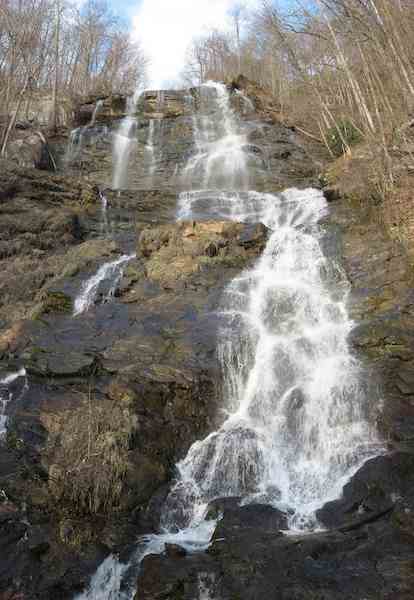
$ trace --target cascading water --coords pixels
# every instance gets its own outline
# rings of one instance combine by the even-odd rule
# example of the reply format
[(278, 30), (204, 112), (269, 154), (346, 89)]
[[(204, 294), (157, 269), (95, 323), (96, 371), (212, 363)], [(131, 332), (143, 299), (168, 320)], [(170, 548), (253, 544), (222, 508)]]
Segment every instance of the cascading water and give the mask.
[(112, 187), (115, 190), (123, 189), (127, 186), (128, 178), (128, 168), (130, 156), (134, 141), (132, 135), (133, 132), (136, 126), (136, 119), (131, 116), (127, 116), (122, 122), (114, 138), (113, 153), (113, 162), (114, 160)]
[[(347, 337), (352, 327), (346, 309), (348, 285), (340, 269), (324, 255), (320, 242), (322, 233), (317, 223), (327, 210), (327, 204), (321, 192), (314, 190), (289, 190), (277, 196), (252, 192), (246, 194), (223, 194), (211, 199), (207, 215), (249, 222), (263, 222), (272, 232), (262, 257), (252, 269), (243, 273), (227, 288), (223, 303), (223, 328), (219, 337), (219, 354), (224, 374), (224, 404), (230, 415), (218, 431), (194, 445), (179, 466), (180, 480), (171, 494), (190, 509), (179, 508), (180, 515), (187, 512), (189, 523), (205, 503), (219, 496), (241, 496), (247, 501), (269, 502), (289, 512), (291, 527), (315, 526), (314, 512), (326, 502), (339, 496), (346, 481), (362, 462), (377, 451), (375, 433), (369, 424), (367, 402), (360, 366), (348, 350)], [(180, 218), (201, 217), (205, 204), (205, 192), (181, 195), (179, 210)]]
[(109, 262), (103, 264), (94, 275), (84, 282), (79, 294), (76, 298), (74, 304), (74, 316), (80, 315), (88, 310), (95, 302), (102, 285), (105, 282), (110, 282), (110, 287), (103, 299), (103, 303), (109, 301), (114, 295), (117, 287), (122, 277), (124, 268), (127, 263), (135, 258), (135, 254), (123, 255), (119, 258), (113, 261)]
[(121, 122), (118, 130), (114, 136), (113, 149), (113, 167), (112, 188), (115, 190), (125, 189), (128, 184), (128, 171), (130, 156), (133, 146), (136, 141), (133, 134), (137, 127), (137, 120), (133, 115), (138, 101), (141, 94), (141, 90), (137, 89), (133, 95), (128, 99), (127, 108), (127, 116)]
[(89, 123), (83, 127), (75, 128), (77, 129), (72, 130), (70, 134), (68, 146), (63, 160), (65, 164), (69, 164), (78, 157), (82, 150), (83, 143), (84, 137), (86, 131), (94, 126), (96, 121), (97, 116), (104, 102), (103, 100), (98, 100), (95, 106)]
[[(14, 399), (15, 395), (22, 395), (28, 388), (27, 374), (25, 369), (21, 368), (19, 371), (9, 374), (0, 380), (0, 440), (6, 433), (7, 415), (6, 410), (9, 403)], [(23, 386), (18, 387), (18, 383), (23, 379)]]
[(92, 115), (91, 120), (88, 126), (89, 127), (93, 127), (95, 124), (97, 116), (100, 110), (103, 105), (104, 101), (102, 100), (98, 100), (95, 106), (95, 108)]
[(242, 103), (243, 109), (243, 113), (246, 114), (250, 112), (252, 113), (256, 110), (252, 101), (246, 94), (239, 90), (235, 89), (235, 93), (240, 99)]
[(150, 176), (151, 182), (154, 175), (156, 167), (155, 139), (156, 135), (155, 133), (159, 126), (159, 121), (150, 118), (148, 128), (148, 134), (147, 143), (145, 147), (146, 157), (147, 155), (148, 171)]
[(110, 232), (110, 225), (108, 217), (108, 201), (106, 196), (103, 191), (99, 191), (99, 195), (101, 203), (101, 235), (108, 235)]
[[(243, 503), (268, 503), (286, 512), (292, 529), (309, 530), (318, 526), (314, 512), (326, 502), (339, 496), (346, 481), (369, 458), (379, 451), (362, 368), (348, 348), (347, 338), (352, 326), (346, 308), (349, 286), (339, 266), (324, 253), (324, 231), (319, 223), (327, 213), (327, 203), (320, 191), (291, 189), (276, 195), (247, 191), (248, 179), (245, 152), (246, 139), (230, 107), (229, 95), (224, 85), (210, 84), (205, 87), (210, 114), (193, 116), (193, 128), (196, 153), (189, 159), (182, 178), (192, 190), (180, 194), (177, 219), (222, 219), (265, 224), (269, 230), (268, 242), (261, 258), (232, 281), (224, 292), (220, 314), (218, 354), (223, 370), (222, 401), (227, 417), (219, 429), (191, 446), (186, 456), (177, 466), (178, 478), (172, 486), (162, 509), (160, 528), (163, 533), (141, 538), (129, 565), (121, 565), (114, 555), (108, 558), (94, 576), (90, 588), (77, 600), (132, 600), (135, 592), (133, 582), (146, 554), (162, 552), (166, 542), (177, 543), (191, 550), (207, 547), (216, 522), (205, 520), (206, 508), (214, 498), (239, 497)], [(221, 187), (231, 191), (210, 191)]]
[(247, 142), (246, 136), (241, 132), (230, 104), (229, 96), (225, 85), (213, 82), (208, 82), (200, 88), (199, 109), (193, 118), (194, 139), (197, 152), (190, 158), (183, 172), (183, 184), (189, 187), (201, 187), (205, 189), (248, 189), (248, 174), (245, 149)]

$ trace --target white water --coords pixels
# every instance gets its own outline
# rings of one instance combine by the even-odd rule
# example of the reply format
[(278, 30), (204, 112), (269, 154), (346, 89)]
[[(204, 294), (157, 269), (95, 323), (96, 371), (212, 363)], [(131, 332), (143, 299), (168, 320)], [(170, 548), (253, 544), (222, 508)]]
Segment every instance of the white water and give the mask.
[(151, 181), (154, 175), (156, 167), (156, 142), (158, 142), (160, 125), (158, 120), (150, 119), (149, 122), (147, 143), (145, 147), (145, 151), (147, 156), (148, 171)]
[(220, 189), (248, 189), (248, 173), (245, 154), (243, 147), (247, 142), (245, 135), (241, 132), (235, 116), (231, 109), (229, 95), (225, 85), (213, 82), (209, 82), (200, 88), (200, 106), (199, 114), (194, 114), (193, 119), (194, 139), (197, 152), (188, 162), (183, 173), (183, 182), (191, 189), (196, 181), (197, 187)]
[(135, 92), (128, 100), (127, 109), (127, 116), (121, 122), (119, 128), (114, 137), (113, 148), (113, 168), (112, 187), (115, 191), (127, 188), (128, 184), (128, 174), (130, 157), (132, 149), (136, 141), (133, 135), (134, 130), (137, 126), (137, 122), (136, 118), (132, 116), (142, 91), (139, 87)]
[(103, 192), (99, 190), (99, 194), (101, 203), (101, 234), (105, 235), (109, 235), (111, 228), (109, 223), (108, 214), (108, 202), (107, 198)]
[[(209, 209), (214, 215), (239, 221), (263, 223), (273, 231), (262, 257), (252, 269), (243, 273), (227, 288), (223, 303), (224, 326), (219, 337), (219, 354), (224, 373), (224, 405), (230, 414), (220, 430), (193, 445), (186, 458), (179, 465), (181, 480), (179, 484), (190, 523), (194, 509), (218, 496), (241, 496), (248, 500), (269, 502), (290, 511), (292, 528), (315, 526), (314, 512), (326, 502), (339, 496), (344, 484), (361, 463), (378, 450), (375, 432), (369, 423), (363, 373), (359, 364), (349, 351), (347, 337), (353, 326), (346, 311), (348, 284), (339, 267), (325, 256), (320, 244), (321, 232), (317, 224), (327, 211), (327, 204), (321, 192), (314, 190), (288, 190), (277, 196), (252, 192), (244, 195), (225, 193), (211, 197)], [(194, 218), (194, 211), (200, 213), (198, 203), (205, 206), (205, 192), (181, 195), (179, 210), (180, 218)]]
[(80, 153), (82, 149), (84, 135), (87, 130), (95, 125), (97, 115), (104, 102), (103, 100), (98, 100), (95, 106), (89, 123), (83, 127), (75, 128), (77, 129), (72, 130), (70, 134), (68, 146), (63, 160), (65, 164), (68, 164), (74, 160)]
[(105, 281), (111, 281), (111, 288), (104, 298), (103, 302), (110, 300), (114, 295), (117, 287), (122, 277), (125, 265), (130, 261), (135, 258), (135, 254), (123, 255), (119, 258), (113, 261), (105, 263), (98, 269), (98, 271), (83, 284), (79, 294), (75, 299), (74, 308), (74, 316), (84, 313), (95, 303), (101, 284)]
[[(74, 600), (134, 600), (136, 589), (136, 579), (141, 564), (145, 557), (151, 554), (160, 554), (165, 550), (165, 543), (178, 544), (189, 552), (197, 550), (207, 549), (209, 540), (215, 528), (215, 521), (201, 521), (198, 527), (174, 533), (167, 532), (156, 535), (143, 536), (137, 540), (137, 546), (133, 556), (128, 564), (121, 563), (116, 555), (109, 555), (96, 571), (87, 590), (81, 594), (75, 596)], [(200, 543), (201, 539), (208, 541), (204, 544)]]
[(25, 378), (24, 385), (21, 394), (28, 388), (26, 369), (22, 368), (18, 371), (10, 374), (0, 380), (0, 440), (6, 433), (7, 417), (6, 412), (7, 406), (13, 399), (14, 393), (8, 388), (20, 378)]
[(76, 128), (70, 132), (69, 140), (65, 155), (63, 160), (64, 164), (68, 164), (74, 160), (79, 153), (82, 147), (83, 141), (83, 128)]
[(243, 104), (243, 113), (246, 114), (250, 112), (254, 113), (255, 109), (254, 105), (252, 101), (245, 93), (240, 90), (235, 89), (235, 94), (240, 97), (241, 100)]
[(134, 141), (132, 134), (136, 124), (136, 119), (130, 116), (126, 116), (121, 122), (119, 129), (115, 135), (113, 149), (113, 174), (112, 189), (117, 190), (123, 189), (127, 186), (128, 180), (128, 171), (130, 156)]
[[(89, 589), (77, 600), (133, 600), (133, 585), (123, 590), (121, 584), (135, 579), (143, 558), (148, 554), (162, 552), (166, 542), (180, 544), (190, 550), (207, 548), (215, 526), (214, 522), (204, 520), (206, 508), (212, 499), (240, 495), (243, 503), (268, 503), (287, 512), (291, 529), (310, 531), (318, 526), (314, 512), (325, 503), (340, 496), (343, 486), (364, 461), (378, 452), (379, 448), (365, 386), (366, 375), (349, 350), (347, 339), (353, 325), (347, 314), (348, 283), (341, 269), (323, 250), (323, 230), (318, 222), (327, 214), (327, 204), (321, 192), (314, 190), (289, 190), (277, 195), (243, 191), (247, 189), (248, 173), (243, 147), (246, 141), (232, 112), (226, 87), (211, 83), (206, 88), (216, 94), (207, 101), (212, 112), (193, 116), (193, 128), (196, 153), (188, 162), (182, 178), (189, 188), (203, 188), (180, 194), (177, 219), (227, 219), (252, 223), (262, 222), (270, 229), (270, 235), (262, 257), (232, 281), (225, 291), (220, 314), (221, 326), (218, 337), (218, 354), (223, 370), (222, 404), (227, 416), (219, 429), (192, 445), (186, 457), (177, 465), (178, 477), (164, 504), (160, 525), (162, 534), (139, 539), (136, 552), (128, 565), (121, 565), (116, 557), (109, 557), (94, 576)], [(198, 600), (209, 597), (207, 586), (200, 584)]]
[(96, 104), (92, 115), (91, 120), (88, 126), (88, 127), (92, 127), (95, 125), (97, 114), (98, 116), (99, 111), (103, 105), (104, 101), (102, 100), (98, 100)]

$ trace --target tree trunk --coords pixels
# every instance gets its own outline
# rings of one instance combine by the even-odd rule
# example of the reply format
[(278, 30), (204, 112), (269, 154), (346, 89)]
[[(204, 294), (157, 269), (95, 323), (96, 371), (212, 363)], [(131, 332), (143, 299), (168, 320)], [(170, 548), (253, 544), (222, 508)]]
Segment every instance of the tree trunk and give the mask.
[(58, 122), (58, 96), (59, 74), (59, 54), (60, 22), (60, 0), (56, 0), (56, 19), (55, 42), (55, 73), (53, 91), (53, 108), (52, 127), (55, 132), (57, 130)]
[(7, 144), (11, 133), (15, 125), (16, 120), (22, 104), (24, 96), (29, 84), (30, 77), (29, 74), (26, 78), (25, 83), (19, 95), (16, 108), (11, 118), (10, 119), (9, 124), (5, 133), (0, 153), (0, 157), (4, 157), (6, 153)]

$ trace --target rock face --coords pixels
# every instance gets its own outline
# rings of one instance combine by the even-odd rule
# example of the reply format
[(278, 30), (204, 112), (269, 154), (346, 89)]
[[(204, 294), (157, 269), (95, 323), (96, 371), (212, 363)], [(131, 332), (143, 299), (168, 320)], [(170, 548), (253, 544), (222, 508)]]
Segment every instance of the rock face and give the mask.
[[(182, 173), (189, 157), (196, 152), (195, 135), (200, 124), (194, 117), (194, 111), (202, 108), (209, 115), (208, 92), (195, 88), (182, 91), (147, 91), (139, 99), (134, 116), (135, 124), (128, 160), (128, 180), (121, 187), (138, 190), (174, 188), (187, 190), (187, 185), (177, 173)], [(283, 125), (276, 118), (275, 106), (269, 107), (263, 99), (268, 96), (262, 91), (257, 110), (246, 110), (241, 96), (234, 92), (231, 102), (242, 118), (250, 123), (246, 137), (245, 148), (249, 171), (254, 179), (254, 189), (279, 190), (296, 185), (305, 180), (316, 183), (316, 162), (312, 156), (312, 150), (294, 130)], [(74, 123), (78, 127), (86, 127), (83, 133), (82, 144), (72, 160), (66, 165), (60, 142), (50, 142), (61, 168), (68, 169), (71, 165), (75, 172), (80, 172), (91, 181), (108, 187), (112, 186), (112, 154), (113, 144), (123, 116), (122, 99), (113, 98), (114, 108), (110, 103), (110, 99), (103, 99), (103, 106), (97, 111), (95, 125), (87, 127), (98, 99), (94, 98), (79, 107)], [(256, 93), (260, 95), (256, 85)]]
[(332, 203), (330, 221), (340, 229), (342, 244), (341, 252), (353, 291), (350, 307), (351, 312), (358, 324), (351, 334), (351, 342), (355, 349), (366, 357), (373, 371), (380, 374), (383, 387), (384, 402), (381, 427), (386, 437), (390, 437), (395, 442), (408, 442), (414, 439), (414, 425), (413, 382), (414, 378), (413, 333), (413, 279), (410, 255), (402, 242), (392, 238), (384, 224), (379, 224), (381, 207), (373, 208), (371, 203), (351, 193)]
[(144, 229), (140, 235), (138, 245), (138, 252), (146, 259), (145, 266), (146, 275), (149, 280), (158, 282), (163, 288), (175, 287), (192, 275), (220, 267), (243, 267), (248, 257), (257, 256), (264, 247), (266, 240), (266, 229), (262, 224), (252, 226), (240, 223), (225, 222), (206, 222), (198, 223), (185, 221), (177, 225), (165, 225), (160, 227)]
[[(2, 273), (0, 284), (1, 297), (0, 304), (0, 321), (3, 327), (31, 314), (47, 286), (56, 276), (60, 277), (70, 263), (79, 261), (83, 252), (78, 252), (77, 260), (73, 251), (85, 240), (86, 232), (82, 224), (82, 215), (89, 205), (95, 206), (97, 199), (97, 190), (85, 182), (76, 183), (61, 176), (53, 176), (29, 169), (20, 169), (3, 162), (1, 167), (0, 182), (0, 257)], [(96, 259), (108, 252), (106, 245), (101, 244), (101, 250), (94, 253)]]
[[(193, 106), (201, 101), (199, 89), (161, 93), (147, 91), (137, 107), (136, 137), (130, 157), (128, 190), (111, 191), (113, 137), (126, 110), (125, 98), (105, 98), (71, 166), (60, 162), (64, 174), (52, 175), (3, 161), (0, 171), (0, 257), (3, 277), (0, 282), (0, 380), (24, 367), (26, 371), (8, 389), (8, 436), (0, 442), (0, 589), (5, 598), (38, 599), (71, 597), (84, 588), (100, 561), (112, 551), (128, 558), (137, 534), (157, 532), (161, 507), (177, 464), (194, 442), (218, 427), (226, 417), (219, 411), (221, 375), (217, 357), (218, 312), (224, 287), (261, 254), (269, 234), (263, 225), (214, 220), (177, 222), (177, 193), (183, 186), (180, 172), (196, 151)], [(411, 600), (414, 497), (412, 370), (413, 359), (410, 264), (402, 247), (394, 243), (363, 208), (337, 196), (325, 225), (332, 231), (332, 249), (342, 260), (353, 286), (350, 305), (358, 325), (351, 337), (355, 350), (366, 362), (382, 390), (384, 408), (382, 428), (394, 448), (366, 463), (345, 488), (343, 498), (322, 507), (317, 518), (329, 531), (305, 535), (286, 535), (288, 515), (265, 505), (240, 506), (237, 498), (216, 499), (209, 507), (209, 519), (219, 519), (208, 552), (188, 553), (178, 544), (167, 546), (164, 554), (146, 556), (140, 574), (138, 599), (182, 599), (213, 598), (225, 600), (269, 598), (288, 600)], [(240, 78), (232, 87), (248, 96), (250, 103), (235, 91), (230, 100), (247, 126), (246, 153), (252, 188), (274, 192), (291, 185), (315, 185), (318, 166), (308, 145), (292, 130), (277, 121), (278, 105), (256, 86)], [(74, 315), (75, 301), (102, 268), (125, 255), (129, 258), (111, 281), (101, 280), (93, 290), (89, 309)], [(79, 104), (74, 125), (81, 128), (90, 125), (97, 98)], [(64, 159), (63, 139), (57, 138), (50, 146)]]
[(412, 596), (413, 582), (411, 565), (412, 557), (412, 535), (402, 533), (396, 537), (392, 523), (385, 521), (346, 534), (336, 531), (303, 536), (287, 536), (279, 534), (269, 527), (265, 530), (243, 528), (237, 533), (225, 528), (226, 536), (214, 540), (207, 553), (181, 557), (164, 556), (148, 556), (145, 560), (136, 598), (149, 599), (160, 597), (168, 599), (179, 598), (185, 600), (202, 597), (202, 592), (212, 598), (252, 600), (258, 598), (270, 598), (310, 600), (326, 600), (358, 598), (407, 600)]
[[(29, 385), (23, 394), (18, 390), (10, 402), (7, 443), (0, 472), (0, 486), (6, 493), (5, 514), (0, 537), (3, 551), (18, 567), (12, 569), (9, 561), (0, 564), (1, 588), (30, 597), (67, 597), (85, 587), (88, 573), (96, 567), (105, 552), (125, 548), (138, 532), (149, 532), (158, 526), (156, 506), (179, 460), (197, 438), (205, 436), (223, 418), (216, 407), (221, 376), (216, 355), (217, 310), (224, 285), (261, 253), (268, 234), (264, 226), (221, 222), (175, 224), (177, 193), (153, 189), (115, 193), (107, 189), (108, 219), (105, 223), (98, 188), (82, 179), (72, 180), (62, 176), (50, 176), (4, 163), (2, 189), (5, 277), (0, 345), (6, 374), (15, 365), (25, 364)], [(104, 297), (97, 295), (95, 309), (73, 318), (74, 302), (84, 280), (95, 273), (101, 263), (112, 260), (136, 244), (137, 258), (128, 263), (116, 288), (116, 303), (100, 303)], [(46, 568), (38, 570), (39, 559)]]

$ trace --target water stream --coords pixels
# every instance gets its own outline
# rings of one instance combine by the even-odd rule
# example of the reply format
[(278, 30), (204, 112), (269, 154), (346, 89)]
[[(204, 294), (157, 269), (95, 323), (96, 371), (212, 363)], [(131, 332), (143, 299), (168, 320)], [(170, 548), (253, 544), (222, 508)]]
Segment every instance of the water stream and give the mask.
[(135, 142), (133, 134), (137, 124), (136, 119), (131, 116), (127, 116), (121, 123), (119, 129), (115, 135), (113, 149), (113, 173), (112, 188), (115, 190), (123, 189), (127, 187), (128, 179), (128, 169), (131, 151)]
[(100, 231), (101, 235), (108, 236), (111, 232), (111, 228), (108, 216), (108, 200), (104, 192), (99, 189), (99, 194), (101, 205)]
[(0, 379), (0, 439), (5, 435), (7, 430), (6, 427), (8, 418), (6, 413), (7, 407), (11, 401), (22, 396), (22, 395), (28, 388), (28, 382), (26, 370), (23, 367), (16, 372), (11, 373)]
[(155, 155), (155, 146), (154, 142), (155, 134), (155, 129), (159, 122), (150, 118), (148, 128), (148, 136), (147, 143), (145, 149), (147, 156), (148, 166), (148, 170), (151, 180), (154, 174), (156, 166)]
[(209, 82), (200, 88), (199, 111), (193, 118), (194, 139), (197, 152), (189, 159), (183, 173), (183, 184), (189, 188), (220, 189), (248, 189), (248, 174), (246, 153), (244, 149), (247, 143), (247, 139), (231, 108), (229, 94), (224, 84)]
[(126, 189), (128, 185), (128, 174), (130, 157), (133, 146), (137, 143), (135, 134), (137, 130), (138, 123), (134, 113), (142, 91), (138, 88), (133, 95), (128, 99), (127, 106), (127, 116), (121, 122), (117, 131), (114, 136), (113, 147), (113, 166), (112, 189), (117, 190)]
[(320, 222), (327, 215), (328, 205), (320, 191), (291, 189), (279, 194), (267, 194), (250, 191), (243, 127), (231, 109), (229, 94), (225, 86), (210, 83), (201, 92), (201, 114), (193, 115), (194, 151), (181, 175), (189, 190), (180, 194), (177, 209), (177, 219), (221, 219), (266, 224), (270, 236), (261, 258), (232, 281), (224, 291), (219, 317), (221, 322), (217, 350), (223, 373), (222, 406), (227, 416), (220, 428), (192, 445), (187, 455), (177, 466), (177, 475), (163, 507), (159, 535), (141, 537), (129, 564), (121, 564), (115, 556), (108, 557), (95, 574), (88, 589), (77, 600), (132, 600), (135, 592), (134, 583), (143, 558), (150, 553), (161, 553), (166, 542), (177, 543), (190, 550), (200, 550), (208, 546), (216, 522), (204, 520), (208, 503), (215, 498), (239, 496), (244, 504), (254, 502), (270, 504), (286, 512), (292, 529), (308, 532), (318, 526), (315, 511), (328, 501), (338, 497), (350, 476), (370, 457), (378, 451), (376, 432), (372, 426), (365, 375), (359, 362), (350, 352), (347, 340), (353, 325), (347, 313), (349, 286), (345, 276), (333, 257), (326, 255), (324, 248), (325, 231)]
[(107, 302), (113, 298), (120, 280), (122, 279), (123, 271), (126, 264), (135, 258), (135, 254), (124, 255), (112, 261), (103, 264), (94, 275), (85, 281), (74, 303), (74, 316), (80, 315), (90, 309), (95, 303), (98, 296), (101, 291), (104, 284), (107, 284), (107, 288), (101, 300), (101, 304)]
[(223, 325), (219, 337), (219, 355), (224, 374), (223, 402), (229, 416), (221, 428), (193, 446), (179, 468), (181, 479), (172, 493), (188, 506), (188, 521), (208, 501), (221, 496), (241, 496), (247, 501), (267, 502), (289, 512), (291, 527), (302, 529), (316, 526), (315, 510), (340, 495), (344, 483), (361, 464), (376, 451), (376, 435), (370, 424), (362, 368), (348, 349), (347, 338), (353, 326), (346, 309), (349, 286), (340, 267), (324, 254), (321, 244), (323, 232), (318, 223), (327, 211), (327, 203), (320, 191), (290, 189), (276, 196), (254, 192), (240, 194), (224, 193), (212, 197), (207, 191), (181, 194), (178, 212), (180, 219), (211, 216), (246, 222), (263, 222), (272, 232), (261, 258), (251, 270), (244, 272), (227, 287), (223, 300)]
[(98, 100), (95, 106), (89, 123), (83, 127), (79, 127), (71, 131), (68, 144), (65, 155), (63, 161), (65, 165), (69, 164), (77, 158), (80, 154), (82, 150), (85, 133), (90, 129), (94, 127), (98, 113), (103, 105), (104, 101), (102, 100)]

